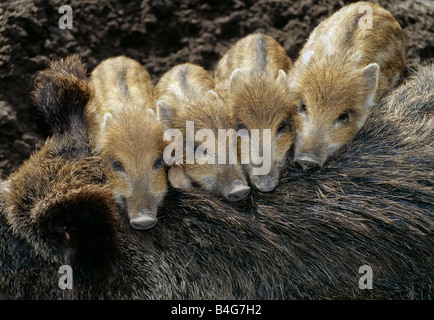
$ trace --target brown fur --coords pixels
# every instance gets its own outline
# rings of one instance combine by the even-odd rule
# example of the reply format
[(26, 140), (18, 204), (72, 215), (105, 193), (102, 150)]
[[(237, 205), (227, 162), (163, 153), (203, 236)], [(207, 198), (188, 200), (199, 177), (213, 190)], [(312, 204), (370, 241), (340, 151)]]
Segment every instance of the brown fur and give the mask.
[[(99, 250), (106, 246), (100, 241), (105, 241), (109, 231), (115, 225), (116, 215), (113, 198), (110, 188), (106, 185), (102, 188), (105, 183), (105, 177), (100, 173), (101, 163), (98, 158), (80, 156), (73, 161), (67, 161), (52, 152), (54, 145), (58, 143), (57, 138), (50, 138), (39, 152), (35, 154), (21, 166), (19, 170), (12, 174), (4, 187), (10, 191), (6, 207), (7, 212), (6, 218), (10, 225), (13, 233), (23, 235), (27, 241), (43, 253), (48, 254), (45, 258), (61, 264), (73, 263), (74, 259), (79, 263), (94, 264), (95, 268), (103, 267), (104, 261), (96, 261), (96, 257), (87, 256), (91, 247)], [(89, 237), (87, 233), (92, 233), (96, 224), (100, 224), (94, 237)], [(31, 227), (33, 225), (41, 225), (37, 228)], [(107, 242), (107, 246), (113, 245)], [(46, 197), (47, 192), (50, 196)]]
[[(160, 116), (167, 128), (180, 129), (186, 139), (186, 121), (194, 121), (194, 128), (195, 132), (201, 129), (208, 129), (212, 131), (216, 139), (216, 145), (218, 138), (218, 129), (234, 129), (234, 124), (231, 114), (221, 99), (213, 92), (214, 82), (208, 72), (199, 66), (187, 63), (173, 68), (162, 77), (156, 87), (156, 95), (159, 100), (158, 104)], [(218, 164), (217, 146), (215, 155), (211, 155), (215, 158), (215, 164), (197, 164), (188, 164), (183, 160), (184, 172), (178, 167), (172, 167), (169, 176), (172, 184), (176, 187), (189, 186), (191, 180), (199, 184), (207, 190), (223, 195), (231, 201), (236, 201), (246, 196), (249, 190), (240, 164), (228, 164)], [(195, 143), (201, 146), (201, 141)], [(211, 147), (208, 142), (207, 147)], [(239, 192), (234, 191), (239, 188)]]
[(154, 112), (153, 95), (153, 87), (148, 73), (137, 61), (121, 56), (104, 60), (92, 73), (90, 84), (95, 89), (95, 97), (87, 107), (87, 116), (92, 143), (106, 162), (106, 174), (111, 184), (118, 203), (127, 207), (131, 224), (134, 228), (147, 229), (153, 226), (157, 221), (158, 208), (162, 203), (167, 190), (166, 174), (162, 159), (162, 155), (165, 144), (162, 138), (163, 134), (162, 127)]
[[(74, 285), (72, 290), (61, 290), (57, 284), (59, 263), (55, 263), (46, 245), (29, 246), (24, 235), (38, 229), (44, 224), (30, 223), (15, 234), (6, 219), (4, 203), (7, 193), (0, 182), (0, 290), (13, 299), (321, 299), (432, 299), (434, 271), (432, 265), (434, 250), (433, 188), (434, 174), (432, 167), (434, 135), (433, 117), (434, 99), (434, 66), (423, 67), (379, 106), (360, 133), (338, 157), (331, 159), (328, 171), (304, 173), (287, 166), (280, 184), (273, 193), (263, 193), (253, 190), (251, 200), (235, 204), (228, 203), (198, 188), (187, 192), (170, 191), (162, 211), (164, 215), (155, 228), (145, 233), (131, 229), (125, 214), (118, 217), (115, 237), (101, 238), (105, 227), (101, 222), (80, 236), (117, 248), (120, 254), (112, 256), (112, 247), (90, 247), (86, 268), (74, 263)], [(97, 181), (102, 174), (97, 162), (88, 162), (92, 171), (79, 170), (72, 175), (74, 185), (84, 178)], [(373, 271), (373, 290), (361, 289), (358, 282), (364, 274), (358, 271), (362, 265), (371, 266)], [(38, 175), (55, 176), (59, 169), (50, 158), (40, 158)], [(37, 191), (41, 200), (54, 197), (50, 179), (38, 179)], [(34, 189), (29, 189), (16, 200), (32, 211), (35, 205)], [(92, 264), (93, 260), (110, 262), (116, 272), (112, 274), (95, 272), (107, 264)], [(52, 241), (39, 234), (37, 240), (43, 243)], [(108, 207), (101, 212), (96, 211), (95, 216), (110, 212)], [(65, 202), (65, 208), (73, 206), (73, 202)], [(80, 167), (79, 158), (74, 163)], [(399, 113), (406, 116), (398, 119)], [(77, 216), (81, 210), (74, 210)]]
[[(97, 279), (112, 275), (113, 260), (118, 251), (116, 247), (115, 228), (117, 221), (117, 215), (112, 194), (101, 171), (101, 161), (91, 155), (86, 136), (86, 126), (83, 120), (83, 109), (93, 94), (87, 83), (86, 67), (76, 55), (51, 63), (49, 68), (39, 74), (35, 81), (35, 89), (32, 96), (38, 109), (52, 128), (54, 135), (48, 139), (42, 149), (33, 155), (6, 181), (0, 183), (0, 192), (3, 202), (0, 206), (11, 233), (23, 241), (42, 258), (58, 267), (63, 264), (68, 264), (77, 270), (78, 281), (92, 278)], [(38, 270), (34, 270), (34, 279), (39, 282)], [(111, 256), (100, 255), (104, 251)], [(87, 270), (84, 274), (83, 267)]]
[[(67, 141), (58, 143), (53, 145), (52, 152), (56, 152), (55, 148), (58, 148), (58, 152), (62, 152), (64, 157), (66, 157), (64, 148), (68, 145), (69, 153), (69, 157), (73, 158), (78, 153), (83, 152), (82, 148), (89, 149), (88, 143), (86, 126), (81, 116), (84, 107), (89, 100), (93, 97), (94, 93), (88, 85), (88, 81), (86, 73), (86, 67), (78, 55), (72, 55), (64, 59), (50, 62), (49, 68), (39, 73), (35, 79), (34, 88), (32, 95), (33, 102), (37, 106), (38, 110), (46, 120), (57, 139), (67, 139)], [(65, 136), (65, 132), (69, 132), (69, 137)]]
[(269, 72), (275, 75), (281, 70), (288, 72), (292, 64), (292, 63), (286, 52), (280, 44), (273, 38), (267, 35), (261, 34), (252, 34), (243, 38), (236, 42), (220, 60), (216, 69), (214, 72), (214, 79), (217, 84), (228, 79), (234, 70), (238, 69), (251, 70), (260, 70), (264, 72)]
[[(103, 207), (95, 200), (94, 214), (87, 214), (86, 221), (97, 221), (78, 235), (89, 245), (87, 259), (73, 264), (74, 280), (73, 290), (61, 290), (58, 285), (60, 263), (53, 262), (53, 255), (45, 244), (53, 241), (41, 234), (36, 235), (41, 245), (33, 246), (26, 241), (26, 233), (38, 232), (46, 224), (30, 222), (15, 234), (5, 216), (15, 214), (4, 206), (9, 194), (15, 190), (4, 187), (7, 182), (0, 183), (0, 290), (12, 299), (380, 299), (433, 299), (434, 211), (434, 172), (432, 168), (434, 133), (434, 65), (419, 68), (417, 73), (396, 90), (377, 108), (360, 133), (338, 157), (331, 160), (327, 171), (304, 173), (287, 166), (280, 184), (273, 193), (251, 192), (254, 196), (247, 201), (235, 204), (226, 202), (198, 188), (187, 192), (170, 191), (162, 211), (164, 215), (155, 228), (145, 233), (132, 229), (126, 216), (121, 214), (115, 227), (115, 237), (102, 222), (114, 220), (110, 213), (114, 206)], [(16, 185), (33, 185), (30, 180), (34, 178), (37, 184), (15, 198), (17, 206), (32, 211), (38, 202), (56, 197), (52, 183), (72, 178), (64, 187), (75, 186), (87, 180), (95, 188), (105, 188), (102, 170), (95, 158), (82, 154), (74, 160), (62, 161), (62, 156), (39, 158), (32, 163), (37, 168), (29, 179), (18, 171), (33, 172), (19, 167), (15, 175), (24, 181)], [(361, 289), (358, 284), (363, 274), (358, 271), (362, 265), (370, 265), (373, 271), (373, 290)], [(72, 201), (65, 201), (66, 217), (82, 214)], [(114, 269), (112, 275), (102, 272), (109, 266)], [(50, 217), (50, 210), (45, 212), (39, 207), (40, 214)], [(25, 218), (25, 212), (16, 213), (17, 218)], [(77, 170), (68, 176), (73, 164)]]
[[(312, 166), (321, 167), (330, 155), (350, 141), (363, 126), (374, 104), (389, 91), (402, 81), (405, 65), (405, 47), (403, 33), (398, 23), (389, 12), (377, 5), (364, 2), (359, 2), (343, 8), (322, 22), (311, 34), (290, 72), (290, 85), (294, 100), (292, 105), (299, 109), (294, 119), (297, 135), (294, 155), (295, 161), (305, 168)], [(362, 28), (365, 17), (364, 8), (372, 8), (372, 29)]]
[(217, 91), (225, 99), (234, 115), (238, 128), (246, 128), (250, 133), (252, 129), (261, 129), (260, 138), (263, 129), (271, 129), (271, 172), (267, 175), (252, 175), (252, 169), (254, 165), (250, 163), (245, 168), (253, 185), (261, 191), (270, 191), (276, 187), (279, 181), (280, 169), (286, 161), (286, 154), (293, 142), (293, 136), (290, 121), (293, 111), (289, 106), (290, 102), (286, 80), (286, 74), (291, 66), (291, 61), (282, 47), (277, 41), (269, 36), (261, 34), (252, 34), (236, 42), (221, 59), (214, 73)]

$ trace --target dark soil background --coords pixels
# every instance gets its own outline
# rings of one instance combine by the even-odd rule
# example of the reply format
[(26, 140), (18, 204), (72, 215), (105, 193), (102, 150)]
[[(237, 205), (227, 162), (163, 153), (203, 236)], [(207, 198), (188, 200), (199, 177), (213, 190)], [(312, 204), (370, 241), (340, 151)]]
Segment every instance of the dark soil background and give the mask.
[[(45, 68), (50, 60), (61, 58), (73, 53), (79, 53), (88, 64), (89, 72), (102, 60), (109, 57), (124, 54), (141, 62), (150, 73), (155, 84), (164, 72), (179, 63), (188, 62), (197, 63), (211, 71), (217, 61), (236, 40), (253, 32), (263, 32), (275, 37), (283, 46), (294, 61), (310, 32), (325, 18), (346, 4), (355, 1), (269, 0), (250, 1), (234, 0), (204, 1), (195, 0), (181, 1), (153, 0), (133, 1), (108, 0), (80, 1), (66, 0), (0, 1), (0, 179), (4, 179), (33, 152), (43, 144), (50, 131), (32, 105), (30, 95), (34, 78), (37, 72)], [(407, 39), (408, 72), (417, 64), (428, 60), (434, 56), (434, 1), (427, 0), (375, 1), (390, 11), (402, 26)], [(59, 29), (59, 20), (62, 14), (57, 11), (61, 5), (70, 5), (73, 10), (73, 30)]]

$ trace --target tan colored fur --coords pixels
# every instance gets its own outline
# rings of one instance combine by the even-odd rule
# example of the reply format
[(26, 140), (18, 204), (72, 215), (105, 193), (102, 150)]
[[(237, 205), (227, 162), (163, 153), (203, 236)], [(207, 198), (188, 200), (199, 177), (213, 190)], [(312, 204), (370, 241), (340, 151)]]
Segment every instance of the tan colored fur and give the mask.
[(162, 202), (167, 190), (167, 186), (165, 169), (162, 163), (162, 154), (166, 145), (163, 140), (163, 129), (153, 110), (153, 87), (148, 73), (137, 61), (121, 56), (105, 60), (96, 67), (91, 76), (90, 85), (95, 88), (95, 97), (87, 107), (87, 113), (91, 142), (101, 154), (107, 164), (106, 169), (108, 178), (113, 187), (114, 193), (118, 202), (126, 205), (130, 219), (134, 219), (133, 226), (140, 229), (140, 217), (154, 219), (156, 222), (157, 211)]
[[(194, 133), (201, 129), (208, 129), (212, 131), (216, 139), (215, 151), (217, 149), (218, 129), (233, 129), (234, 125), (231, 114), (221, 99), (213, 92), (214, 82), (210, 74), (201, 67), (190, 63), (186, 63), (174, 67), (161, 78), (155, 90), (158, 101), (157, 106), (162, 100), (166, 106), (166, 116), (161, 115), (162, 121), (166, 123), (166, 128), (178, 129), (183, 133), (184, 143), (186, 136), (186, 121), (194, 121)], [(218, 164), (217, 151), (215, 155), (215, 164), (189, 164), (185, 163), (185, 155), (183, 161), (184, 172), (178, 167), (173, 167), (168, 177), (174, 187), (181, 187), (190, 186), (189, 179), (199, 184), (204, 188), (213, 192), (223, 195), (232, 201), (240, 200), (232, 197), (231, 193), (236, 185), (242, 185), (248, 194), (248, 188), (240, 164)], [(205, 141), (206, 146), (212, 147)], [(203, 142), (196, 142), (200, 146)], [(185, 174), (184, 179), (179, 176)], [(184, 148), (184, 156), (186, 151)]]
[[(318, 25), (311, 34), (289, 74), (290, 87), (294, 97), (293, 105), (300, 108), (294, 119), (297, 135), (294, 156), (296, 161), (304, 154), (310, 155), (317, 160), (317, 165), (322, 166), (327, 158), (353, 138), (363, 126), (370, 113), (372, 106), (382, 97), (402, 80), (405, 67), (405, 47), (403, 33), (398, 23), (389, 12), (377, 5), (365, 2), (359, 2), (344, 7)], [(366, 19), (372, 11), (372, 27), (370, 30)]]
[(276, 40), (269, 36), (261, 34), (252, 34), (236, 42), (220, 60), (214, 74), (217, 92), (226, 100), (239, 128), (246, 128), (250, 133), (252, 129), (271, 129), (271, 172), (267, 175), (252, 175), (253, 164), (245, 166), (253, 185), (262, 191), (271, 191), (278, 185), (280, 169), (284, 164), (286, 159), (286, 154), (293, 142), (293, 137), (290, 120), (294, 111), (289, 107), (291, 103), (286, 80), (286, 74), (291, 66), (291, 61), (283, 48)]
[(252, 70), (260, 70), (278, 75), (277, 74), (280, 69), (286, 72), (290, 69), (292, 63), (286, 52), (280, 44), (272, 37), (262, 34), (251, 34), (241, 39), (234, 44), (220, 60), (214, 74), (214, 79), (216, 83), (219, 83), (228, 79), (229, 79), (233, 71), (237, 69)]

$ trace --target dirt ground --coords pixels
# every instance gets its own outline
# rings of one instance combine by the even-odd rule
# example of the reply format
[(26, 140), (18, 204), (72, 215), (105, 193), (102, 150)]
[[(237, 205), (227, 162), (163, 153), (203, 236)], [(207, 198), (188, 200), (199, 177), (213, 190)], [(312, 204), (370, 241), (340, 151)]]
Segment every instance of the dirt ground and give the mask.
[[(264, 0), (254, 1), (232, 0), (210, 1), (190, 0), (186, 1), (152, 0), (135, 1), (103, 0), (71, 1), (63, 0), (8, 0), (0, 2), (0, 179), (4, 178), (43, 144), (50, 131), (32, 105), (30, 97), (33, 80), (37, 72), (45, 68), (50, 60), (64, 57), (72, 53), (79, 53), (89, 65), (89, 73), (102, 59), (123, 54), (140, 61), (150, 73), (155, 84), (162, 74), (178, 63), (187, 62), (197, 63), (211, 71), (221, 56), (236, 40), (253, 32), (264, 32), (276, 38), (294, 61), (308, 35), (318, 23), (350, 1), (314, 0)], [(424, 0), (375, 1), (390, 11), (402, 26), (407, 39), (407, 75), (414, 66), (434, 57), (434, 1)], [(58, 12), (59, 7), (66, 4), (71, 6), (73, 13), (73, 29), (59, 29), (59, 20), (63, 14)]]

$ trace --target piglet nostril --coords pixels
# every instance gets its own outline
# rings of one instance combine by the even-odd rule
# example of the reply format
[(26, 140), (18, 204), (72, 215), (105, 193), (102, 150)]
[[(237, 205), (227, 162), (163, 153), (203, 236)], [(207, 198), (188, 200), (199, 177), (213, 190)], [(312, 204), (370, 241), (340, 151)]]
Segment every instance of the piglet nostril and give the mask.
[(260, 176), (254, 179), (251, 179), (253, 184), (259, 191), (264, 192), (270, 192), (274, 190), (277, 186), (279, 182), (279, 178), (273, 177), (266, 175), (268, 176)]
[(322, 164), (319, 158), (313, 154), (309, 153), (303, 153), (299, 155), (294, 159), (297, 164), (305, 171), (312, 170), (317, 170), (321, 168)]
[(155, 226), (157, 223), (157, 217), (152, 216), (150, 210), (148, 214), (148, 212), (144, 213), (140, 212), (135, 214), (130, 220), (130, 224), (134, 229), (141, 230), (148, 230)]
[(238, 184), (234, 186), (233, 186), (226, 196), (226, 197), (229, 201), (234, 202), (244, 199), (250, 192), (250, 187), (244, 184)]

